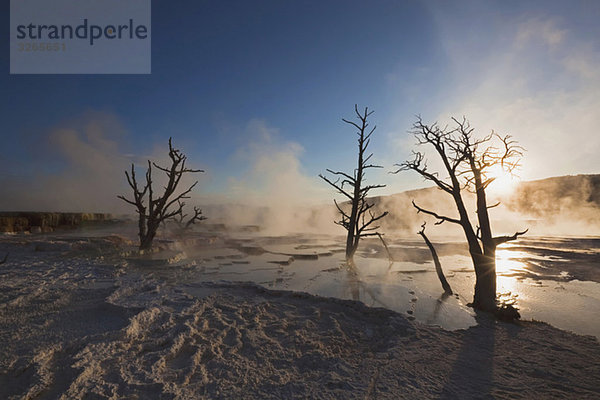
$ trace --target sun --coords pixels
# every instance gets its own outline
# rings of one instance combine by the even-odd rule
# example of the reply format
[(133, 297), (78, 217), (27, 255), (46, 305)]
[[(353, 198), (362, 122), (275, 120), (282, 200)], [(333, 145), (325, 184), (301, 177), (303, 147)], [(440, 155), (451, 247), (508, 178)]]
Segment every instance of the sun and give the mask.
[(490, 167), (486, 172), (487, 178), (494, 178), (493, 182), (489, 184), (488, 188), (489, 194), (500, 195), (507, 195), (512, 193), (515, 189), (520, 179), (516, 176), (507, 171), (499, 164), (495, 164)]

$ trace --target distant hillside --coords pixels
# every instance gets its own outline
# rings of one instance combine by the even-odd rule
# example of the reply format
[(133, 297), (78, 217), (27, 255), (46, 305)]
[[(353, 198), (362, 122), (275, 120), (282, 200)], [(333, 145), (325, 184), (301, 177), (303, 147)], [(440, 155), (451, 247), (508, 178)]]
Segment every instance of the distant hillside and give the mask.
[(545, 217), (550, 215), (567, 211), (569, 212), (596, 209), (600, 208), (600, 174), (582, 175), (555, 177), (534, 181), (522, 182), (512, 196), (505, 201), (505, 205), (511, 210), (529, 214), (540, 217)]
[[(585, 223), (600, 227), (600, 174), (555, 177), (532, 181), (521, 182), (509, 197), (492, 198), (490, 202), (501, 200), (501, 206), (491, 211), (492, 218), (496, 220), (500, 227), (510, 227), (527, 222), (529, 227), (532, 223), (548, 226), (559, 223)], [(387, 196), (373, 197), (376, 204), (375, 212), (386, 210), (390, 213), (382, 223), (382, 230), (409, 231), (413, 230), (423, 222), (425, 216), (417, 213), (411, 203), (414, 199), (421, 207), (451, 216), (456, 216), (456, 208), (450, 196), (435, 187), (409, 191)], [(474, 202), (473, 196), (466, 201)]]

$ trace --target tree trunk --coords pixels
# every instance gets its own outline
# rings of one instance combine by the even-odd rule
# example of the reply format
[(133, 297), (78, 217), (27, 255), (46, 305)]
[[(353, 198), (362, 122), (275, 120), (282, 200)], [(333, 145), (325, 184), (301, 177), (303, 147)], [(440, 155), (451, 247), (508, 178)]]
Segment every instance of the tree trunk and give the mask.
[(140, 239), (140, 249), (144, 249), (146, 247), (143, 247), (144, 239), (147, 235), (146, 222), (147, 219), (145, 213), (147, 208), (140, 206), (138, 212), (139, 217), (138, 218), (138, 235)]
[(140, 244), (139, 249), (142, 250), (147, 250), (151, 249), (152, 245), (153, 239), (154, 238), (149, 235), (145, 235), (147, 236), (142, 237), (140, 241)]
[(346, 249), (346, 261), (350, 263), (353, 259), (354, 254), (356, 250), (355, 243), (355, 238), (353, 226), (355, 225), (351, 225), (352, 229), (349, 229), (347, 234)]
[(484, 311), (493, 312), (497, 310), (496, 297), (496, 282), (495, 259), (495, 249), (491, 250), (485, 254), (472, 254), (476, 278), (473, 307)]
[(432, 255), (433, 260), (435, 265), (436, 272), (441, 283), (445, 293), (449, 295), (453, 294), (452, 290), (444, 275), (439, 258), (435, 249), (432, 243), (430, 242), (423, 229), (418, 235), (421, 235), (428, 247)]
[(393, 263), (394, 261), (389, 249), (389, 248), (382, 235), (378, 232), (376, 232), (377, 237), (378, 236), (384, 247), (388, 256), (388, 259), (390, 263)]
[(145, 235), (141, 236), (140, 237), (140, 244), (139, 249), (142, 250), (148, 250), (152, 248), (152, 244), (155, 237), (156, 236), (157, 226), (156, 227), (152, 225), (147, 228), (147, 231)]
[(362, 138), (361, 134), (361, 140), (359, 140), (359, 150), (358, 165), (355, 186), (354, 184), (351, 214), (349, 220), (349, 226), (346, 247), (346, 261), (352, 261), (355, 252), (357, 248), (360, 237), (357, 231), (357, 221), (359, 217), (359, 201), (360, 191), (362, 187), (362, 169), (363, 159)]

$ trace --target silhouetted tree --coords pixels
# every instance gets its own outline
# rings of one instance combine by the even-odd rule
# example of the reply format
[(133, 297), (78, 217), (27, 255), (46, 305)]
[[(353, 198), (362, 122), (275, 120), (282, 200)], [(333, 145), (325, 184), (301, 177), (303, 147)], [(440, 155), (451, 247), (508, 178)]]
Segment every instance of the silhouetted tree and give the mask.
[[(453, 118), (455, 128), (440, 128), (436, 123), (430, 126), (423, 123), (420, 117), (413, 126), (413, 133), (417, 139), (418, 145), (427, 145), (433, 148), (442, 161), (445, 177), (428, 170), (424, 154), (420, 152), (413, 152), (414, 159), (398, 164), (398, 171), (411, 170), (415, 171), (452, 197), (457, 207), (458, 218), (441, 215), (433, 211), (425, 209), (412, 202), (417, 211), (435, 217), (438, 225), (445, 222), (460, 225), (464, 231), (475, 270), (476, 278), (473, 308), (489, 311), (497, 311), (495, 253), (498, 245), (516, 239), (528, 231), (517, 232), (510, 236), (493, 236), (488, 210), (498, 205), (487, 206), (486, 189), (495, 178), (489, 174), (492, 166), (499, 165), (506, 171), (512, 172), (519, 164), (523, 149), (508, 135), (503, 137), (493, 133), (481, 139), (473, 138), (473, 129), (465, 119), (459, 121)], [(476, 194), (476, 213), (478, 225), (473, 226), (462, 195), (466, 189)], [(499, 143), (501, 147), (495, 147), (493, 142)]]
[(385, 185), (363, 185), (365, 181), (365, 172), (371, 168), (383, 168), (379, 165), (368, 164), (373, 154), (366, 155), (371, 136), (376, 128), (368, 129), (369, 125), (367, 119), (373, 112), (365, 108), (364, 113), (360, 113), (356, 104), (355, 111), (359, 123), (343, 119), (342, 121), (356, 128), (358, 137), (358, 161), (357, 166), (352, 175), (343, 172), (327, 169), (328, 172), (336, 177), (335, 181), (328, 178), (321, 174), (319, 176), (348, 199), (350, 206), (349, 213), (334, 199), (336, 207), (341, 216), (340, 220), (334, 222), (347, 230), (346, 251), (346, 261), (352, 261), (361, 237), (377, 235), (376, 230), (380, 227), (372, 224), (388, 215), (387, 211), (377, 215), (371, 211), (375, 204), (368, 201), (368, 194), (370, 190), (385, 187)]
[(437, 274), (440, 281), (445, 294), (452, 295), (452, 290), (443, 272), (440, 261), (435, 248), (426, 235), (425, 232), (426, 221), (421, 225), (421, 229), (418, 233), (423, 239), (431, 252)]
[(201, 209), (195, 206), (193, 208), (193, 214), (186, 220), (189, 214), (184, 214), (185, 202), (178, 201), (178, 205), (181, 211), (177, 216), (172, 217), (172, 221), (177, 225), (179, 229), (183, 230), (187, 230), (193, 225), (197, 222), (199, 222), (207, 219), (202, 213)]
[[(164, 168), (149, 160), (145, 176), (145, 182), (142, 187), (137, 183), (134, 164), (131, 165), (131, 174), (125, 170), (127, 181), (133, 191), (133, 201), (122, 195), (117, 197), (136, 207), (136, 211), (138, 215), (138, 223), (140, 242), (139, 250), (146, 250), (152, 248), (152, 243), (160, 224), (164, 221), (182, 214), (184, 203), (180, 200), (189, 198), (188, 195), (199, 181), (195, 182), (185, 190), (176, 195), (175, 193), (184, 175), (190, 173), (196, 173), (205, 171), (190, 169), (185, 166), (187, 158), (180, 150), (173, 149), (171, 137), (169, 143), (169, 156), (171, 163), (170, 168)], [(167, 175), (167, 183), (163, 188), (162, 195), (156, 196), (153, 185), (152, 170), (153, 166)]]

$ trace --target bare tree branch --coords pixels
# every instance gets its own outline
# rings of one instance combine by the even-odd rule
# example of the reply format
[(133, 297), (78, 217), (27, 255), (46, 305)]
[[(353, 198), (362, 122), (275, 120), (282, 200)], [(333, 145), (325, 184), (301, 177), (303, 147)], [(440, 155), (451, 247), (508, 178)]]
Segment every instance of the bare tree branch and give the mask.
[(319, 173), (319, 177), (326, 181), (329, 184), (338, 190), (338, 192), (344, 195), (349, 199), (352, 200), (353, 198), (353, 196), (346, 192), (342, 187), (343, 186), (338, 185), (337, 182), (333, 182), (323, 175)]
[(421, 212), (425, 214), (430, 215), (439, 220), (434, 224), (439, 225), (444, 222), (449, 222), (461, 225), (461, 221), (457, 219), (444, 216), (438, 214), (432, 211), (427, 210), (420, 207), (413, 200), (412, 205), (417, 209), (417, 213)]
[(433, 182), (441, 189), (448, 193), (453, 193), (453, 187), (447, 183), (438, 178), (435, 173), (431, 173), (427, 171), (427, 166), (424, 160), (424, 155), (419, 152), (413, 152), (415, 158), (411, 161), (407, 161), (403, 163), (399, 164), (394, 164), (399, 168), (392, 173), (398, 173), (402, 171), (412, 170), (419, 173), (424, 178)]
[(516, 233), (510, 236), (504, 236), (494, 237), (493, 240), (496, 246), (497, 246), (506, 242), (515, 240), (520, 236), (521, 236), (527, 233), (528, 229), (525, 230), (520, 232), (516, 232)]
[[(136, 211), (138, 215), (138, 224), (141, 250), (149, 249), (161, 223), (174, 217), (183, 215), (183, 199), (189, 198), (189, 194), (198, 183), (197, 180), (185, 190), (175, 195), (184, 174), (204, 172), (203, 170), (189, 168), (185, 166), (187, 158), (180, 150), (173, 148), (172, 139), (169, 137), (169, 157), (172, 165), (168, 168), (162, 167), (148, 160), (144, 187), (140, 190), (136, 177), (134, 164), (131, 165), (131, 174), (125, 172), (127, 181), (133, 192), (133, 200), (121, 195), (116, 197), (136, 207)], [(153, 167), (160, 171), (164, 172), (168, 179), (161, 195), (155, 197), (152, 174)], [(203, 218), (195, 211), (194, 222)], [(144, 202), (147, 197), (147, 206)], [(177, 207), (173, 208), (176, 203)]]

